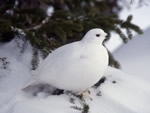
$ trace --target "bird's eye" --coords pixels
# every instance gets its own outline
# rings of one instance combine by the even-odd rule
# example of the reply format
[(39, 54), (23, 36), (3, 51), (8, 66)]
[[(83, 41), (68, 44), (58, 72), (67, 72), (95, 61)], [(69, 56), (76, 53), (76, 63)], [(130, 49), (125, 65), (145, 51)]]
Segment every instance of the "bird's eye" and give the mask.
[(100, 34), (96, 34), (97, 37), (100, 37)]

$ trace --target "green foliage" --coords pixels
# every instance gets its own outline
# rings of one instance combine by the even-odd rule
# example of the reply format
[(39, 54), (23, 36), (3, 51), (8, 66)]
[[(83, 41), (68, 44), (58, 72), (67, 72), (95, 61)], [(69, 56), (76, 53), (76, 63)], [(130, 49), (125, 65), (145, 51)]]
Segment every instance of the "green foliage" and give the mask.
[(108, 51), (109, 57), (109, 65), (116, 68), (121, 68), (121, 67), (118, 61), (114, 59), (113, 55), (109, 52)]
[(89, 105), (88, 104), (84, 104), (82, 111), (82, 113), (88, 113), (89, 111)]
[(7, 61), (7, 58), (3, 57), (1, 58), (0, 56), (0, 69), (7, 69), (9, 64), (9, 61)]
[[(132, 31), (130, 30), (133, 30), (138, 33), (141, 34), (144, 32), (137, 26), (131, 23), (132, 17), (132, 15), (129, 15), (127, 18), (127, 20), (121, 24), (122, 29), (123, 28), (126, 28), (127, 34), (129, 39), (132, 39)], [(127, 38), (124, 39), (126, 40), (123, 39), (126, 44), (126, 42)]]
[(83, 104), (83, 108), (76, 106), (71, 106), (71, 108), (81, 111), (81, 113), (88, 113), (89, 111), (89, 105), (85, 103)]
[[(136, 25), (131, 22), (133, 16), (128, 16), (127, 20), (122, 20), (118, 18), (118, 13), (121, 9), (118, 3), (118, 0), (113, 1), (111, 0), (100, 0), (102, 1), (96, 0), (28, 0), (22, 1), (24, 0), (18, 0), (18, 5), (15, 5), (15, 0), (7, 0), (5, 1), (0, 1), (0, 42), (10, 41), (17, 34), (12, 29), (12, 27), (21, 29), (25, 32), (27, 36), (27, 40), (29, 40), (33, 47), (38, 49), (41, 51), (44, 58), (48, 55), (49, 52), (60, 46), (71, 42), (80, 40), (84, 35), (87, 31), (93, 28), (101, 28), (111, 36), (110, 32), (113, 31), (117, 33), (125, 44), (128, 40), (132, 38), (132, 30), (140, 34), (142, 33), (142, 30)], [(46, 16), (46, 10), (48, 6), (53, 6), (55, 11), (51, 17)], [(115, 66), (113, 67), (119, 68), (119, 66), (116, 60), (115, 61), (113, 57), (110, 53), (110, 65)], [(122, 28), (126, 30), (126, 34), (122, 32)]]
[(83, 109), (81, 107), (75, 106), (71, 106), (71, 108), (81, 111)]
[(11, 40), (14, 36), (14, 35), (11, 29), (11, 25), (10, 21), (8, 21), (4, 19), (1, 19), (0, 17), (0, 42), (6, 42)]
[(38, 49), (37, 48), (33, 48), (33, 54), (31, 63), (32, 65), (32, 70), (36, 70), (38, 66), (39, 62), (39, 56)]
[(70, 103), (75, 104), (75, 98), (70, 97), (69, 100)]

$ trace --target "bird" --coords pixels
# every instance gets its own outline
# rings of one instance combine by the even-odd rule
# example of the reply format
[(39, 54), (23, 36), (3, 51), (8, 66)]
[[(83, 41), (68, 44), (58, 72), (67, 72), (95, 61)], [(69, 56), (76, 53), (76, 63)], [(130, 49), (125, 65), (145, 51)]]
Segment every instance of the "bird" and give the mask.
[(64, 45), (56, 49), (46, 57), (40, 66), (39, 65), (38, 71), (34, 83), (46, 83), (51, 85), (59, 89), (61, 89), (69, 91), (76, 93), (83, 92), (94, 85), (96, 83), (101, 79), (105, 72), (107, 68), (108, 64), (108, 54), (107, 49), (103, 46), (103, 42), (105, 39), (107, 35), (102, 29), (98, 28), (94, 28), (94, 29), (89, 30), (81, 40)]

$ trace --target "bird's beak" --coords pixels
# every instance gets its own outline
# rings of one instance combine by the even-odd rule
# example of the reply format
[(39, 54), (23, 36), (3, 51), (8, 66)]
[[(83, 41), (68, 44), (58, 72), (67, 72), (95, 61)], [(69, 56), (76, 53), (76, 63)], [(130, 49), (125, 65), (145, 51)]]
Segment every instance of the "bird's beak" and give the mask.
[(105, 37), (104, 41), (105, 43), (108, 39), (109, 41), (110, 36), (106, 33), (105, 32)]
[(109, 39), (111, 37), (106, 33), (105, 35), (106, 39)]
[(107, 33), (106, 34), (105, 32), (104, 37), (107, 38)]
[(104, 36), (107, 38), (109, 38), (109, 35)]

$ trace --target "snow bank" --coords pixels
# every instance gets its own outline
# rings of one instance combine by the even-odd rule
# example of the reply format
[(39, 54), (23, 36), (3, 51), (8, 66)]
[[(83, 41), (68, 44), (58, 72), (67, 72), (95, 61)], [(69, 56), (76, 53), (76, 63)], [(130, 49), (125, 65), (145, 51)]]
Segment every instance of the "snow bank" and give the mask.
[(116, 59), (121, 63), (122, 69), (124, 72), (141, 77), (141, 79), (148, 81), (150, 80), (150, 28), (146, 29), (148, 30), (145, 30), (143, 35), (140, 35), (136, 36), (130, 41), (126, 45), (124, 44), (113, 53)]
[(22, 91), (22, 87), (31, 77), (31, 67), (30, 63), (32, 56), (32, 50), (30, 45), (28, 45), (24, 52), (25, 53), (20, 53), (20, 47), (19, 49), (14, 40), (9, 43), (5, 44), (0, 44), (0, 57), (6, 57), (10, 63), (8, 66), (8, 69), (0, 69), (0, 113), (79, 113), (83, 112), (85, 105), (89, 105), (89, 109), (85, 109), (91, 113), (150, 113), (150, 106), (149, 108), (150, 102), (150, 83), (144, 79), (142, 79), (138, 76), (127, 74), (119, 70), (109, 67), (105, 74), (107, 80), (97, 88), (90, 88), (91, 93), (90, 96), (92, 100), (85, 98), (85, 101), (84, 101), (73, 95), (69, 93), (67, 93), (60, 95), (51, 95), (44, 92), (40, 92), (37, 96), (29, 96), (26, 92)]
[[(32, 50), (28, 43), (26, 49), (27, 50), (23, 53), (20, 53), (20, 48), (19, 48), (17, 43), (16, 40), (14, 40), (10, 42), (5, 44), (0, 44), (0, 57), (3, 58), (4, 56), (9, 63), (7, 69), (4, 69), (0, 68), (0, 106), (4, 105), (6, 103), (12, 99), (14, 95), (16, 95), (18, 90), (21, 89), (24, 84), (29, 80), (30, 76), (30, 63), (29, 63), (31, 59), (32, 53), (30, 50)], [(0, 62), (1, 67), (2, 66), (2, 62)]]

